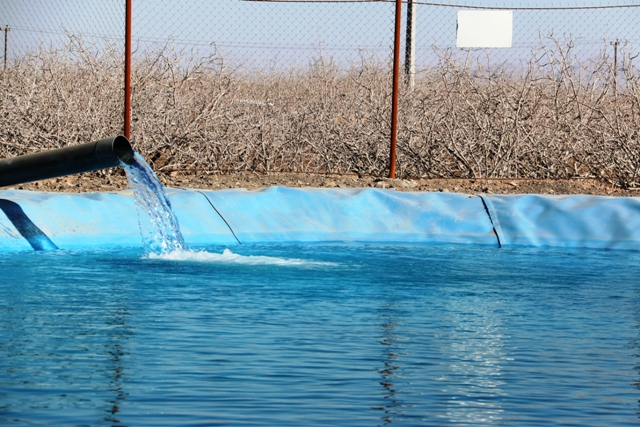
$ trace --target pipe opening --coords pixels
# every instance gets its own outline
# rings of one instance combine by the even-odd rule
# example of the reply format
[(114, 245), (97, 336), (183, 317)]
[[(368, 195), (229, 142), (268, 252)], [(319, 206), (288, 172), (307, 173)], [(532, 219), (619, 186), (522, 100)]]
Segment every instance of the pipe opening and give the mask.
[(118, 136), (114, 138), (112, 145), (112, 150), (118, 159), (122, 162), (130, 165), (135, 163), (134, 152), (130, 143), (126, 137), (122, 136)]

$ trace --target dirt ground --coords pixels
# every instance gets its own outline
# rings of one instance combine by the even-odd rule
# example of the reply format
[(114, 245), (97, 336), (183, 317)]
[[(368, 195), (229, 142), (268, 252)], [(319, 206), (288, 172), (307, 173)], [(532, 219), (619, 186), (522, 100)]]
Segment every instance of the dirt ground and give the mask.
[[(409, 180), (369, 177), (282, 173), (259, 174), (255, 173), (235, 173), (223, 174), (217, 173), (184, 175), (174, 172), (167, 176), (161, 174), (160, 179), (166, 187), (216, 190), (235, 188), (241, 188), (252, 190), (274, 186), (328, 188), (358, 188), (371, 187), (406, 191), (451, 192), (469, 194), (579, 194), (634, 197), (640, 195), (640, 189), (623, 190), (603, 181), (579, 179), (568, 180), (474, 179), (423, 179)], [(95, 174), (83, 174), (19, 185), (9, 188), (50, 192), (107, 192), (127, 189), (128, 185), (123, 171), (106, 176)]]

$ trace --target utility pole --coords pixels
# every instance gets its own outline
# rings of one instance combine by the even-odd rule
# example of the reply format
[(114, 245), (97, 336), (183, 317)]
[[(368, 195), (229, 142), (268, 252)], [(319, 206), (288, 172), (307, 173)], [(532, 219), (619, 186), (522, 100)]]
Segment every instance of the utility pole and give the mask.
[(8, 44), (8, 33), (10, 30), (8, 26), (9, 25), (6, 25), (4, 31), (5, 35), (4, 40), (4, 70), (6, 70), (7, 64)]
[(609, 43), (614, 46), (614, 58), (613, 75), (614, 79), (613, 80), (613, 88), (614, 96), (617, 96), (617, 78), (618, 74), (617, 57), (618, 47), (620, 43), (618, 39), (614, 42)]
[(405, 56), (405, 65), (406, 83), (410, 89), (413, 89), (415, 85), (415, 56), (416, 34), (416, 0), (408, 0), (407, 5), (406, 37)]

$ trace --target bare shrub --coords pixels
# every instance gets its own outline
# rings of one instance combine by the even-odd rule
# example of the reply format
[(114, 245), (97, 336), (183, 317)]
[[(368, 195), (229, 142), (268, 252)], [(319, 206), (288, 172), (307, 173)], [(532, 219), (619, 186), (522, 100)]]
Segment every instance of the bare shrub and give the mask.
[(406, 132), (402, 139), (408, 141), (403, 151), (407, 158), (406, 174), (445, 177), (569, 178), (591, 174), (592, 152), (602, 149), (602, 142), (592, 138), (595, 130), (605, 124), (598, 111), (607, 99), (611, 80), (604, 56), (594, 63), (582, 64), (573, 56), (571, 42), (563, 45), (556, 42), (552, 48), (535, 50), (529, 62), (515, 66), (504, 65), (494, 68), (485, 66), (482, 61), (473, 62), (456, 60), (450, 51), (440, 52), (440, 64), (426, 76), (417, 90), (404, 97)]
[[(580, 60), (571, 41), (547, 38), (533, 51), (529, 62), (494, 65), (490, 57), (474, 56), (461, 57), (456, 51), (435, 49), (440, 62), (421, 73), (413, 90), (403, 89), (401, 97), (397, 171), (404, 177), (483, 178), (554, 178), (597, 177), (628, 187), (639, 185), (640, 153), (637, 130), (640, 124), (640, 80), (634, 58), (621, 48), (621, 71), (614, 91), (614, 71), (604, 49), (598, 57)], [(132, 132), (134, 146), (160, 174), (178, 170), (197, 172), (228, 171), (346, 173), (380, 176), (388, 170), (391, 99), (391, 70), (385, 62), (363, 54), (361, 60), (346, 68), (320, 56), (306, 66), (280, 70), (248, 70), (228, 64), (218, 53), (203, 55), (193, 50), (179, 50), (169, 43), (135, 55), (133, 71)], [(122, 51), (106, 42), (93, 47), (72, 36), (63, 50), (41, 49), (18, 60), (2, 74), (0, 93), (0, 155), (4, 157), (98, 139), (122, 132)]]
[(114, 46), (109, 44), (98, 49), (93, 49), (72, 36), (64, 50), (57, 50), (42, 48), (17, 60), (1, 74), (2, 85), (0, 89), (0, 154), (4, 157), (55, 148), (67, 145), (85, 142), (120, 133), (123, 125), (122, 112), (122, 88), (123, 76), (121, 60)]

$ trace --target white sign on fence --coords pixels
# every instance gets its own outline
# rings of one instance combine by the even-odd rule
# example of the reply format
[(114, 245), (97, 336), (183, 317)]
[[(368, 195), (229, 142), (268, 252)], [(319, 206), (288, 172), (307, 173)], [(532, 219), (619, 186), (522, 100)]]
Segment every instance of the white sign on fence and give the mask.
[(513, 11), (481, 11), (459, 10), (457, 18), (457, 39), (456, 46), (460, 48), (508, 48), (512, 46), (513, 21)]

